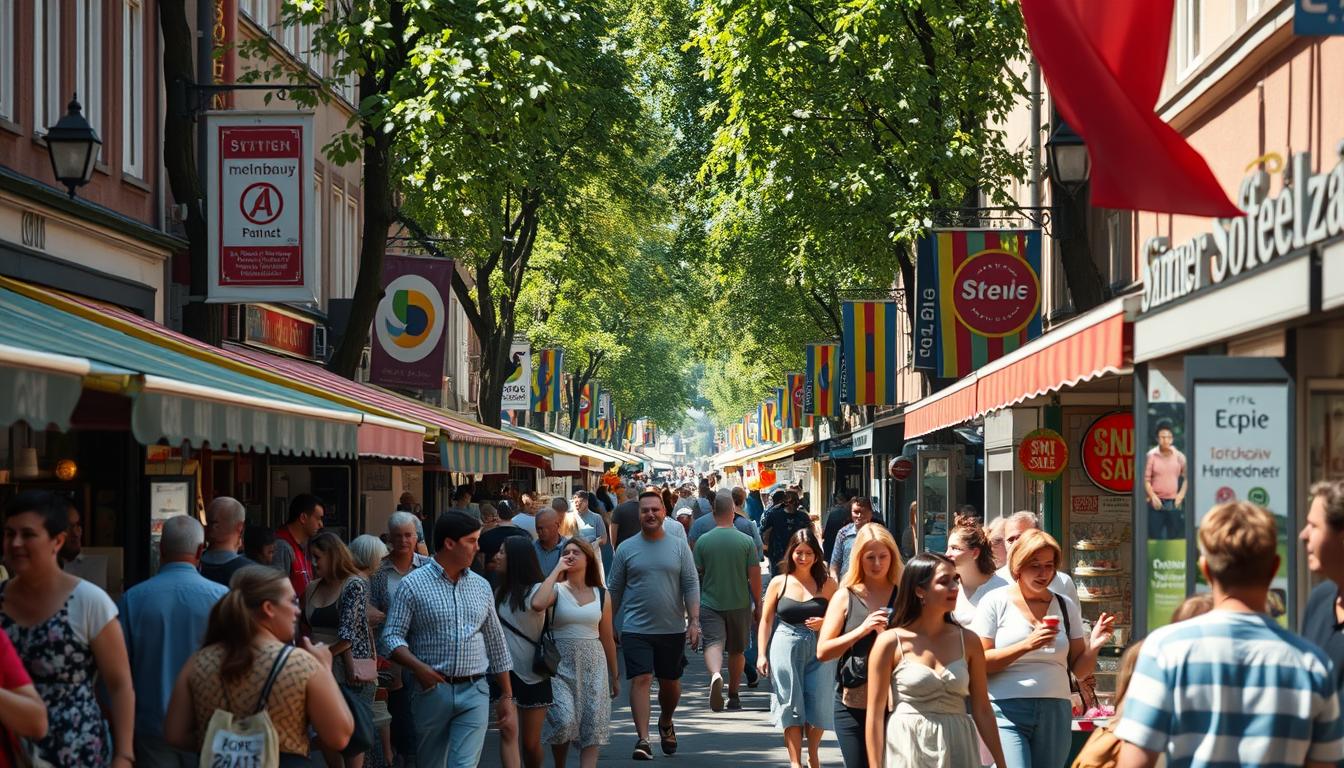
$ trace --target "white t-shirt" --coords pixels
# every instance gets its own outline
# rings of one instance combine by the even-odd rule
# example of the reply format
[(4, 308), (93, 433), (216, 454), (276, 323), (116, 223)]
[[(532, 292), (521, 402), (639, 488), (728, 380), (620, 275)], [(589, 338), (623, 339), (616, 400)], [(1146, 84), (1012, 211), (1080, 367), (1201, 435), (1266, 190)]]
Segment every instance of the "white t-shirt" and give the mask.
[(683, 541), (687, 541), (687, 534), (685, 529), (681, 523), (672, 517), (664, 518), (663, 525), (664, 531), (675, 536)]
[(552, 623), (554, 637), (558, 639), (598, 639), (602, 608), (606, 596), (598, 593), (594, 590), (594, 599), (589, 604), (579, 605), (566, 583), (557, 583), (556, 588), (556, 600)]
[[(1007, 564), (996, 571), (994, 575), (982, 585), (970, 599), (971, 604), (978, 606), (980, 601), (991, 592), (1014, 583), (1015, 579), (1011, 575), (1009, 568)], [(1072, 600), (1076, 605), (1079, 601), (1076, 585), (1068, 574), (1057, 570), (1054, 578), (1048, 588), (1053, 592), (1062, 595)]]
[(104, 591), (94, 584), (81, 579), (74, 590), (68, 604), (71, 628), (76, 640), (88, 645), (109, 623), (117, 618), (118, 612), (115, 602)]
[[(1053, 646), (1031, 651), (1020, 657), (1005, 669), (988, 677), (988, 692), (991, 700), (1019, 698), (1041, 698), (1070, 699), (1070, 691), (1067, 673), (1069, 639), (1084, 637), (1083, 622), (1077, 602), (1064, 598), (1068, 618), (1061, 625)], [(1024, 640), (1034, 631), (1034, 626), (1016, 605), (1009, 590), (996, 590), (981, 599), (976, 609), (976, 617), (969, 628), (981, 637), (992, 639), (996, 648), (1002, 649)], [(1060, 615), (1057, 599), (1046, 615)], [(1066, 633), (1065, 624), (1071, 631)]]
[(541, 584), (536, 584), (527, 593), (524, 610), (514, 611), (508, 599), (497, 605), (497, 613), (502, 622), (507, 622), (529, 637), (521, 637), (508, 627), (501, 624), (505, 641), (513, 662), (513, 671), (524, 683), (533, 684), (541, 683), (544, 679), (533, 672), (533, 665), (536, 653), (536, 645), (532, 641), (540, 638), (545, 620), (545, 613), (531, 610), (530, 603)]

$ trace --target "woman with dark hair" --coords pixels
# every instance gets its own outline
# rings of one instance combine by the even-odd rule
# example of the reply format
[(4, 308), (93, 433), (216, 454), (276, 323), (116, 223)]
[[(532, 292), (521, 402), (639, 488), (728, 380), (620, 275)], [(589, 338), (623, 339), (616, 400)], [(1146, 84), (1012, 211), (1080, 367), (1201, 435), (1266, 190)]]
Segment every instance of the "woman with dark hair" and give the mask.
[[(45, 737), (36, 742), (37, 755), (54, 765), (101, 768), (108, 765), (128, 768), (134, 764), (134, 692), (125, 642), (115, 603), (96, 585), (64, 572), (56, 559), (69, 534), (70, 501), (50, 491), (32, 490), (17, 494), (4, 508), (4, 559), (13, 577), (0, 584), (0, 629), (6, 634), (31, 675), (33, 686), (47, 708), (48, 726)], [(107, 687), (111, 731), (95, 694), (95, 678)]]
[(975, 616), (976, 602), (972, 599), (977, 590), (994, 575), (996, 569), (993, 552), (988, 536), (976, 517), (958, 516), (948, 536), (946, 556), (955, 565), (960, 582), (957, 606), (953, 616), (961, 626), (968, 626)]
[[(501, 728), (501, 763), (504, 768), (517, 768), (519, 761), (527, 768), (541, 768), (544, 762), (541, 734), (546, 714), (553, 701), (552, 680), (534, 671), (537, 641), (543, 633), (547, 613), (532, 608), (532, 601), (544, 578), (530, 536), (513, 536), (503, 540), (502, 545), (487, 564), (487, 570), (494, 575), (496, 609), (505, 633), (505, 640), (512, 658), (511, 685), (518, 713), (518, 727)], [(500, 695), (492, 691), (492, 702)]]
[[(985, 657), (978, 637), (952, 619), (960, 591), (954, 561), (938, 553), (923, 553), (906, 562), (890, 626), (878, 638), (869, 656), (868, 712), (866, 735), (872, 768), (977, 768), (980, 764), (976, 734), (977, 728), (997, 767), (1005, 766), (999, 735), (987, 694)], [(889, 720), (875, 715), (891, 709)]]
[(562, 661), (552, 682), (554, 700), (544, 723), (543, 741), (551, 745), (555, 768), (564, 768), (571, 744), (579, 746), (581, 768), (595, 768), (601, 746), (608, 744), (611, 702), (620, 691), (611, 616), (612, 610), (603, 588), (598, 557), (591, 544), (580, 537), (566, 542), (556, 568), (536, 592), (532, 600), (533, 610), (553, 610), (552, 631)]
[[(309, 544), (308, 556), (315, 578), (308, 586), (303, 604), (306, 622), (314, 639), (326, 643), (334, 659), (333, 673), (337, 681), (372, 708), (377, 682), (375, 650), (367, 614), (370, 586), (360, 571), (351, 552), (334, 532), (321, 532)], [(343, 758), (334, 750), (325, 753), (328, 765), (340, 765), (343, 761), (346, 768), (362, 768), (364, 755)]]
[[(354, 731), (354, 719), (331, 673), (332, 655), (326, 645), (295, 637), (295, 627), (300, 614), (297, 596), (286, 573), (268, 566), (247, 566), (233, 574), (230, 591), (212, 608), (202, 649), (192, 656), (178, 676), (164, 722), (165, 741), (176, 748), (193, 753), (201, 752), (208, 724), (216, 710), (228, 711), (236, 718), (251, 716), (261, 703), (268, 713), (278, 737), (281, 766), (309, 766), (309, 729), (315, 730), (320, 749), (336, 751), (345, 747)], [(277, 674), (268, 700), (258, 702), (272, 670)]]
[(665, 484), (661, 493), (665, 510), (665, 515), (669, 516), (673, 515), (674, 510), (676, 503), (676, 497), (672, 490)]
[(801, 768), (804, 734), (806, 730), (809, 766), (820, 766), (818, 750), (825, 731), (833, 727), (834, 711), (831, 692), (835, 678), (835, 661), (820, 661), (817, 655), (817, 634), (821, 628), (829, 601), (837, 589), (824, 564), (823, 549), (811, 527), (798, 530), (791, 536), (784, 559), (778, 564), (778, 573), (767, 586), (758, 631), (758, 671), (763, 676), (772, 676), (773, 693), (771, 714), (774, 725), (783, 730), (791, 768)]

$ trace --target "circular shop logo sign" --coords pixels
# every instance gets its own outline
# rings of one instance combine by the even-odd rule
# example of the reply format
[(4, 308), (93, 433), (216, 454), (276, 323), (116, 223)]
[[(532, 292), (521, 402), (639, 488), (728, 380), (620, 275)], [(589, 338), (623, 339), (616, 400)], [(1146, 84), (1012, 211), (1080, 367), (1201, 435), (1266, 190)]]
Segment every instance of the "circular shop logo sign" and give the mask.
[(1037, 274), (1025, 260), (1009, 252), (998, 249), (988, 249), (972, 255), (958, 268), (953, 277), (953, 309), (959, 321), (971, 331), (986, 337), (1001, 337), (1016, 334), (1028, 325), (1036, 313), (1040, 303), (1040, 286)]
[(1018, 461), (1026, 476), (1036, 480), (1052, 481), (1059, 477), (1067, 467), (1069, 455), (1068, 444), (1058, 432), (1047, 428), (1042, 428), (1033, 431), (1024, 436), (1018, 448)]
[(420, 275), (407, 274), (398, 277), (386, 287), (384, 296), (378, 307), (375, 318), (376, 334), (380, 343), (389, 356), (401, 363), (412, 363), (420, 361), (436, 349), (444, 331), (445, 313), (442, 298), (433, 284)]
[(1126, 494), (1132, 492), (1135, 481), (1134, 421), (1132, 412), (1114, 412), (1097, 418), (1087, 429), (1081, 445), (1082, 464), (1090, 481), (1100, 489), (1116, 494)]

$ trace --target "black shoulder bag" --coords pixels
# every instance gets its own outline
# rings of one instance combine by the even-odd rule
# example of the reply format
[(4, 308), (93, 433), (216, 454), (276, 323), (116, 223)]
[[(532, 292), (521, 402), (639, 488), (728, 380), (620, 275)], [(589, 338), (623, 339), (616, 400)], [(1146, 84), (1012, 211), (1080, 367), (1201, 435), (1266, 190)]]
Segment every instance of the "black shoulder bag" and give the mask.
[(532, 668), (533, 673), (546, 678), (552, 677), (558, 672), (561, 657), (552, 632), (552, 621), (554, 608), (553, 606), (546, 611), (546, 618), (539, 638), (534, 640), (499, 615), (499, 622), (507, 629), (532, 644), (536, 648)]
[[(858, 640), (855, 644), (845, 651), (840, 660), (837, 677), (840, 687), (852, 689), (864, 686), (867, 682), (867, 667), (869, 654), (877, 636), (871, 633)], [(892, 608), (897, 594), (894, 587), (886, 607), (889, 611)], [(851, 611), (856, 600), (853, 592), (846, 589), (850, 597), (850, 605)]]

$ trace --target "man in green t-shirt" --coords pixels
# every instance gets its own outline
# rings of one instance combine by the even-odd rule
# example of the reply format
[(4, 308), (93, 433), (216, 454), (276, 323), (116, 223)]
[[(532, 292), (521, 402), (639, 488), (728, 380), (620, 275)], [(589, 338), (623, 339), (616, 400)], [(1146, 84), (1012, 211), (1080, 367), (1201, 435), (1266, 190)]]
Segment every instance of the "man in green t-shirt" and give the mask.
[(720, 490), (715, 494), (713, 508), (716, 528), (698, 538), (694, 550), (694, 562), (700, 574), (704, 659), (711, 678), (710, 702), (713, 711), (722, 711), (724, 707), (722, 666), (725, 649), (729, 657), (728, 710), (740, 710), (739, 683), (743, 674), (748, 637), (760, 614), (761, 577), (758, 554), (753, 540), (733, 527), (735, 506), (730, 491)]

